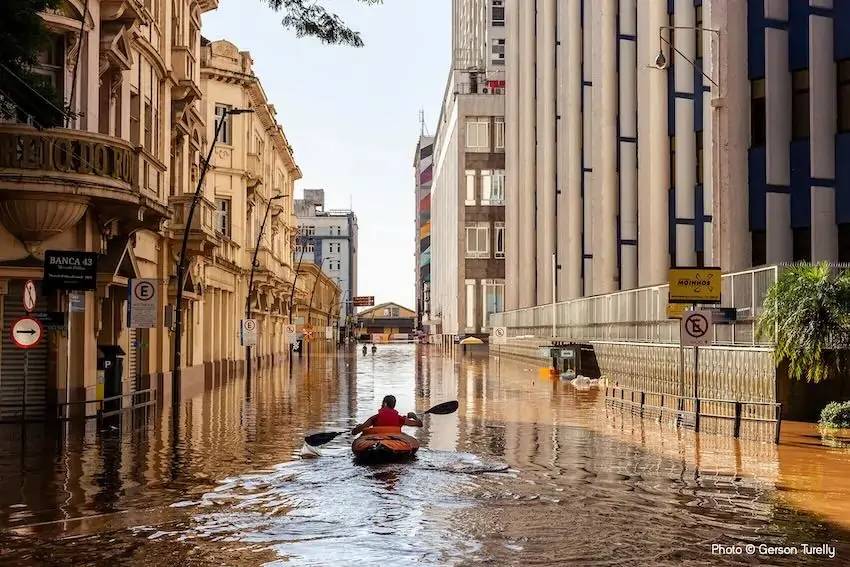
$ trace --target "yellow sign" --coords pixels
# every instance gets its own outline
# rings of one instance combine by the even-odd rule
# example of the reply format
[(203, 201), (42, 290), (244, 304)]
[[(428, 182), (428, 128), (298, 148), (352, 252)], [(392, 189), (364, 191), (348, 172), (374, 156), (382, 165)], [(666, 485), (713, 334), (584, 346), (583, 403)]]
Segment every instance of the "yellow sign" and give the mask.
[(721, 268), (670, 268), (669, 273), (669, 303), (685, 303), (692, 304), (721, 303)]
[(684, 312), (690, 307), (690, 304), (684, 303), (668, 303), (667, 308), (667, 319), (680, 319), (684, 316)]

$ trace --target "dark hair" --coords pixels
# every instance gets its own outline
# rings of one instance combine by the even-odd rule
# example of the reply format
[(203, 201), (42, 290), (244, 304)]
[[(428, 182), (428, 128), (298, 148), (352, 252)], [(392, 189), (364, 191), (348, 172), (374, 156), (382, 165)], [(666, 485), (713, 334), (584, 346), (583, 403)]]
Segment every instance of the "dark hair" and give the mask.
[(386, 395), (383, 399), (382, 405), (392, 409), (394, 409), (396, 405), (396, 400), (395, 396), (391, 395)]

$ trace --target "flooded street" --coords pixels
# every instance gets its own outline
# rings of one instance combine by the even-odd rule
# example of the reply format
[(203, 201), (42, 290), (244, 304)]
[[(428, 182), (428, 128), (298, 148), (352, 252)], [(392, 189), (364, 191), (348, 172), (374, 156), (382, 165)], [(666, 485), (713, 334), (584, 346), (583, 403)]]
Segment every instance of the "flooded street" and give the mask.
[[(0, 428), (0, 565), (231, 565), (378, 566), (389, 562), (434, 565), (795, 565), (850, 565), (850, 448), (822, 448), (808, 426), (787, 423), (781, 446), (696, 436), (606, 409), (599, 390), (578, 391), (568, 384), (539, 378), (534, 367), (472, 355), (441, 358), (433, 346), (385, 345), (374, 356), (355, 353), (297, 364), (291, 377), (284, 368), (260, 372), (250, 385), (241, 379), (214, 385), (184, 404), (177, 417), (168, 408), (126, 422), (122, 429), (54, 431), (39, 425)], [(402, 414), (456, 398), (461, 403), (457, 414), (425, 417), (425, 427), (414, 433), (423, 444), (416, 461), (408, 464), (365, 467), (352, 463), (349, 435), (322, 447), (320, 459), (299, 459), (304, 434), (347, 429), (375, 413), (385, 394), (395, 394)]]

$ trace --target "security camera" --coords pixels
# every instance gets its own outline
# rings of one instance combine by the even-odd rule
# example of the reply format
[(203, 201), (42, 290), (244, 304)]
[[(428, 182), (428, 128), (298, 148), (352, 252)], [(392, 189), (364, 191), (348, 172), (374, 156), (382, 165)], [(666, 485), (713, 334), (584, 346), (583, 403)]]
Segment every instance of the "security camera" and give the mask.
[(667, 65), (667, 60), (663, 52), (659, 51), (659, 52), (654, 62), (655, 66), (659, 69), (665, 69)]

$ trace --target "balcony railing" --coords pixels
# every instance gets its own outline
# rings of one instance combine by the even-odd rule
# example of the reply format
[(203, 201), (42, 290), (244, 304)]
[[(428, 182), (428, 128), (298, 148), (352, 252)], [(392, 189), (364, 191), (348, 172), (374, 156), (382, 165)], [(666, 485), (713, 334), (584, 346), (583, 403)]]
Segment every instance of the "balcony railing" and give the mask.
[[(195, 210), (190, 228), (191, 232), (201, 235), (210, 241), (219, 242), (220, 238), (214, 227), (214, 217), (216, 210), (215, 204), (207, 199), (202, 197)], [(190, 193), (177, 196), (170, 197), (169, 204), (173, 214), (170, 225), (175, 234), (182, 234), (186, 227), (186, 221), (193, 197)]]
[(215, 251), (214, 258), (232, 265), (239, 265), (240, 250), (237, 244), (228, 238), (222, 236), (220, 244)]
[(264, 177), (262, 158), (257, 154), (251, 153), (247, 153), (246, 170), (250, 179), (251, 179), (257, 183), (263, 183)]

